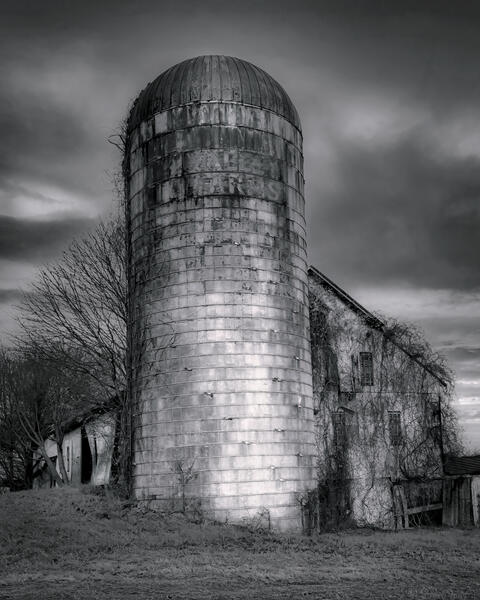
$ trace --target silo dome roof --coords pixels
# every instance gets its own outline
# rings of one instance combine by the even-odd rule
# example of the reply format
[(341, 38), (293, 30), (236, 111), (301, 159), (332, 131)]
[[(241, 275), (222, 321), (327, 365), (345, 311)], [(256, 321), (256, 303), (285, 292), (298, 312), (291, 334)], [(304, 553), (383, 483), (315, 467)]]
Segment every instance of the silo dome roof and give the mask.
[(288, 120), (300, 130), (301, 126), (298, 114), (292, 102), (282, 86), (263, 70), (248, 62), (237, 58), (215, 55), (206, 55), (186, 60), (168, 69), (147, 85), (138, 97), (130, 113), (129, 126), (130, 130), (156, 113), (171, 108), (197, 102), (235, 102), (257, 106), (275, 112)]

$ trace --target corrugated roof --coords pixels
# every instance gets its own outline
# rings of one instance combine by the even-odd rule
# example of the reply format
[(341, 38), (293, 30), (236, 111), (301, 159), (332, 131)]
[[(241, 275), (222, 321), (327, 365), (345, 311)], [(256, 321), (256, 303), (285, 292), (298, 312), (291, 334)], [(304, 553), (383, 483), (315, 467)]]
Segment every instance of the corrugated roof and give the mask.
[(448, 475), (471, 475), (480, 474), (480, 455), (473, 455), (475, 456), (451, 457), (448, 458), (444, 466), (444, 472)]
[(214, 55), (207, 55), (186, 60), (168, 69), (147, 85), (138, 97), (130, 113), (129, 124), (130, 130), (156, 113), (171, 108), (197, 102), (235, 102), (253, 105), (272, 111), (284, 117), (301, 130), (299, 116), (292, 102), (282, 86), (267, 73), (249, 62), (233, 57)]

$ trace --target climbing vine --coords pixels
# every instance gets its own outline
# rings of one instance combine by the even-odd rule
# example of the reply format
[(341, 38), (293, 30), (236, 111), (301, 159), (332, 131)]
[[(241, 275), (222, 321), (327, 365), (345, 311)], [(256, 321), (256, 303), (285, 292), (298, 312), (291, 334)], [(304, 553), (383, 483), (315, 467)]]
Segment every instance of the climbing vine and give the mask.
[[(427, 483), (441, 476), (443, 455), (457, 444), (457, 430), (453, 411), (451, 407), (452, 375), (442, 358), (434, 353), (416, 328), (392, 320), (382, 321), (358, 307), (342, 300), (327, 287), (311, 285), (310, 302), (314, 403), (316, 419), (318, 487), (303, 504), (316, 503), (316, 509), (308, 508), (315, 521), (315, 528), (325, 529), (356, 524), (374, 524), (384, 526), (392, 523), (394, 515), (394, 486), (414, 482), (417, 486), (427, 490)], [(412, 503), (416, 492), (412, 492), (409, 497)], [(438, 494), (438, 486), (433, 486), (434, 494)]]

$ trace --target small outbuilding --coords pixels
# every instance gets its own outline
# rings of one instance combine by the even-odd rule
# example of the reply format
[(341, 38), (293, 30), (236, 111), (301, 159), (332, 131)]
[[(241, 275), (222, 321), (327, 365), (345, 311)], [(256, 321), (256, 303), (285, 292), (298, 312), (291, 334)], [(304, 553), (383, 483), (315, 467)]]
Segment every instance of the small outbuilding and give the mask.
[[(73, 420), (67, 427), (63, 443), (63, 453), (66, 472), (70, 483), (74, 485), (89, 483), (96, 486), (109, 484), (110, 479), (114, 441), (115, 421), (115, 414), (111, 412), (93, 412), (80, 419)], [(48, 469), (44, 460), (40, 459), (39, 474), (34, 481), (34, 488), (55, 487), (55, 482)], [(56, 442), (51, 439), (46, 439), (45, 446), (49, 457), (56, 466), (59, 473), (58, 460), (58, 450)]]
[(480, 455), (473, 456), (451, 457), (446, 461), (444, 468), (443, 503), (443, 525), (452, 526), (480, 526)]

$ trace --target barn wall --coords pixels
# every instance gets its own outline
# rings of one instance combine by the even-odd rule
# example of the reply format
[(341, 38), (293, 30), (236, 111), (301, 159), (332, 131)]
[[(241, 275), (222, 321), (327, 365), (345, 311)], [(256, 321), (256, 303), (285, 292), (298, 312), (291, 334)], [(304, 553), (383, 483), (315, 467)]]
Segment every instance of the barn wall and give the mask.
[(85, 427), (93, 460), (93, 467), (91, 481), (91, 485), (107, 485), (110, 481), (114, 445), (115, 419), (113, 415), (104, 415), (94, 420), (86, 423)]
[[(382, 332), (330, 290), (311, 277), (309, 281), (314, 405), (316, 414), (316, 429), (318, 456), (318, 479), (328, 487), (343, 487), (350, 499), (342, 501), (345, 508), (343, 513), (335, 512), (339, 521), (388, 526), (393, 523), (393, 509), (392, 482), (419, 476), (427, 479), (441, 476), (442, 471), (438, 429), (439, 422), (436, 413), (441, 385), (404, 353), (385, 338)], [(373, 385), (361, 385), (360, 352), (371, 352), (373, 357)], [(390, 436), (390, 416), (391, 412), (400, 414), (401, 440), (397, 444)], [(344, 427), (342, 439), (338, 440), (334, 430), (334, 420), (343, 419)], [(420, 444), (421, 449), (411, 453)]]
[[(69, 469), (67, 469), (67, 474), (71, 483), (75, 485), (81, 485), (81, 429), (78, 428), (65, 435), (63, 445), (63, 455), (66, 469), (67, 468), (66, 459), (68, 449), (70, 449), (71, 457)], [(58, 461), (57, 461), (57, 469), (59, 472)]]

